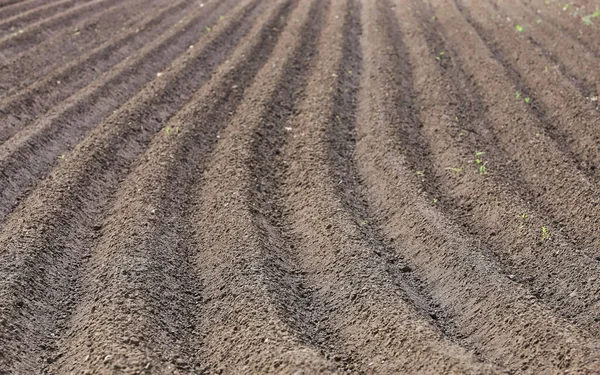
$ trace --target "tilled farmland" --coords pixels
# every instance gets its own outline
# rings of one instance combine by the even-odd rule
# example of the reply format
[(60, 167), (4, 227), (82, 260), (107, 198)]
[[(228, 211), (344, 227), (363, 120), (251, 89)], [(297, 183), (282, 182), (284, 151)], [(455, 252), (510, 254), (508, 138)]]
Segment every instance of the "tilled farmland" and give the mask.
[(0, 0), (0, 374), (600, 374), (600, 6), (589, 0), (566, 4), (549, 0)]

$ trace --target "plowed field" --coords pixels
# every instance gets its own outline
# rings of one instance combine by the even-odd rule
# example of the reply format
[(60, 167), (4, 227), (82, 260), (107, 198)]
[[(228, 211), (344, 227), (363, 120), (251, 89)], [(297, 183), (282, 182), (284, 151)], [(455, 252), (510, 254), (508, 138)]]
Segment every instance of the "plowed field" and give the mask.
[(0, 0), (0, 374), (600, 374), (600, 6), (589, 0), (568, 4), (549, 0)]

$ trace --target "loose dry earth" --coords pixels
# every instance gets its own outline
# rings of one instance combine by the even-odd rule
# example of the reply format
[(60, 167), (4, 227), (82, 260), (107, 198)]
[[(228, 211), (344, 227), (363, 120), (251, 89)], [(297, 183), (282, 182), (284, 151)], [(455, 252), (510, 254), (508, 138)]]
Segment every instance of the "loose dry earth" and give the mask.
[(417, 374), (600, 374), (600, 13), (591, 0), (567, 5), (550, 0), (0, 0), (0, 374)]

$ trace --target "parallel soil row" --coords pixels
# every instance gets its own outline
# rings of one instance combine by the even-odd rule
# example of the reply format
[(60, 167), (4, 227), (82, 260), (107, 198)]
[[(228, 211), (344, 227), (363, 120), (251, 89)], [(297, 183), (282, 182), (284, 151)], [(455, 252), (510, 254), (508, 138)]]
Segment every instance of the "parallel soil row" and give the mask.
[(543, 0), (478, 1), (472, 0), (226, 0), (222, 1), (0, 0), (0, 374), (560, 374), (600, 374), (600, 140), (598, 18), (583, 19), (596, 10), (587, 0), (567, 10)]

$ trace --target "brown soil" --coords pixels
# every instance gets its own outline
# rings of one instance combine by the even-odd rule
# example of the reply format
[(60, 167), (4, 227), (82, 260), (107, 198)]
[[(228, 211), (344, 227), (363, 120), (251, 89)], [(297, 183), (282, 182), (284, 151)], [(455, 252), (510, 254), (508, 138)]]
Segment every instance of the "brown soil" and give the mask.
[(600, 374), (600, 82), (600, 18), (581, 19), (596, 10), (589, 0), (565, 10), (544, 0), (324, 0), (177, 0), (0, 0), (0, 374)]

